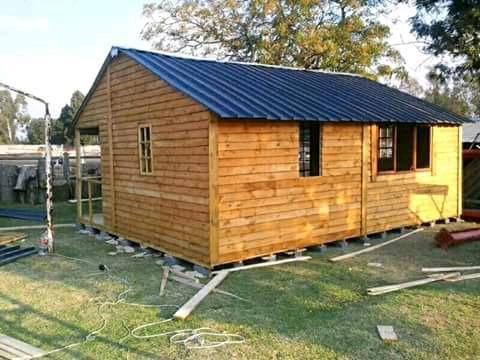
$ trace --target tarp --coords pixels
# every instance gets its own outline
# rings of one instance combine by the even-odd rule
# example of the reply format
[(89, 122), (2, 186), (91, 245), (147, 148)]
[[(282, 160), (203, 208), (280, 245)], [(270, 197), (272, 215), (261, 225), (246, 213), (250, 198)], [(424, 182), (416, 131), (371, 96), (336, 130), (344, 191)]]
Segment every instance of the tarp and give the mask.
[(46, 212), (41, 211), (18, 209), (0, 208), (0, 217), (4, 217), (17, 219), (33, 221), (40, 222), (44, 222), (47, 216)]

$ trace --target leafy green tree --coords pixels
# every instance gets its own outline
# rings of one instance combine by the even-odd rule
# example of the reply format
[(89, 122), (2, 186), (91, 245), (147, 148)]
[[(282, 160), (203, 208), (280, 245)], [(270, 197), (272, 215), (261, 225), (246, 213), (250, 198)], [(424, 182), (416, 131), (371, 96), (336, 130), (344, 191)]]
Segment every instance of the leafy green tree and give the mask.
[(390, 34), (389, 28), (377, 21), (375, 17), (377, 6), (382, 0), (178, 0), (144, 4), (144, 16), (148, 19), (142, 34), (143, 39), (151, 41), (157, 49), (177, 52), (184, 51), (197, 55), (209, 55), (214, 54), (218, 57), (234, 60), (358, 73), (373, 78), (381, 76), (405, 76), (405, 71), (401, 65), (402, 60), (400, 54), (388, 44), (387, 40)]
[(416, 34), (427, 43), (425, 49), (435, 56), (450, 55), (454, 60), (454, 64), (448, 65), (444, 62), (436, 65), (444, 76), (467, 77), (471, 80), (480, 82), (480, 0), (415, 0), (417, 13), (412, 19), (412, 27)]
[(18, 127), (26, 124), (31, 119), (27, 112), (27, 103), (23, 95), (16, 95), (15, 99), (11, 96), (10, 92), (6, 90), (2, 90), (0, 93), (0, 144), (13, 144), (17, 142), (17, 131)]
[(83, 100), (84, 96), (78, 89), (71, 95), (70, 103), (65, 105), (61, 110), (60, 116), (57, 120), (53, 122), (52, 127), (52, 143), (56, 144), (60, 144), (71, 143), (71, 140), (68, 135), (70, 131), (69, 130), (72, 125), (73, 119), (76, 113), (80, 107)]
[(450, 87), (443, 83), (434, 80), (432, 88), (426, 91), (425, 96), (426, 100), (439, 106), (445, 109), (463, 116), (470, 116), (472, 112), (472, 108), (469, 102), (468, 95), (464, 87), (456, 85), (457, 86)]
[(30, 121), (27, 126), (27, 138), (28, 144), (45, 144), (45, 119), (43, 118), (35, 118)]

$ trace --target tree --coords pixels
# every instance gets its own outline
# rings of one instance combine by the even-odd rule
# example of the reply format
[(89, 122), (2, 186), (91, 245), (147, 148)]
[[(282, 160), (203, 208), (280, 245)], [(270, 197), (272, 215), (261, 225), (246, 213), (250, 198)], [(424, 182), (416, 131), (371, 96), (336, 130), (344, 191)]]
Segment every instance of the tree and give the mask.
[(415, 79), (411, 77), (406, 77), (400, 81), (399, 86), (398, 84), (398, 89), (416, 97), (422, 97), (424, 93), (424, 90), (420, 83)]
[(62, 109), (59, 118), (53, 123), (52, 132), (52, 144), (60, 144), (71, 143), (71, 139), (69, 139), (68, 135), (71, 125), (72, 127), (73, 118), (83, 102), (84, 96), (78, 89), (71, 95), (70, 103), (65, 105)]
[(144, 11), (147, 21), (142, 33), (143, 39), (151, 41), (156, 49), (179, 52), (185, 51), (195, 55), (209, 55), (214, 54), (218, 57), (233, 60), (255, 62), (357, 73), (373, 78), (381, 76), (405, 76), (405, 71), (401, 65), (401, 55), (387, 43), (390, 32), (389, 28), (379, 23), (374, 16), (376, 7), (380, 0), (182, 0), (145, 4)]
[(6, 90), (2, 90), (0, 93), (0, 144), (13, 144), (17, 142), (17, 128), (22, 125), (26, 124), (30, 119), (29, 115), (27, 113), (27, 103), (23, 95), (16, 95), (15, 99), (11, 96), (10, 92)]
[(28, 144), (45, 144), (45, 119), (43, 118), (35, 118), (37, 119), (33, 119), (28, 123), (27, 128), (27, 138)]
[(472, 113), (472, 107), (469, 101), (468, 94), (465, 87), (460, 84), (455, 84), (450, 87), (446, 84), (432, 78), (432, 86), (425, 94), (425, 99), (430, 102), (459, 115), (469, 117)]
[(480, 81), (480, 0), (415, 0), (417, 13), (412, 19), (412, 28), (420, 38), (426, 41), (425, 49), (435, 56), (450, 55), (455, 63), (447, 66), (444, 61), (436, 66), (446, 78), (452, 76), (463, 78), (467, 76), (469, 80)]

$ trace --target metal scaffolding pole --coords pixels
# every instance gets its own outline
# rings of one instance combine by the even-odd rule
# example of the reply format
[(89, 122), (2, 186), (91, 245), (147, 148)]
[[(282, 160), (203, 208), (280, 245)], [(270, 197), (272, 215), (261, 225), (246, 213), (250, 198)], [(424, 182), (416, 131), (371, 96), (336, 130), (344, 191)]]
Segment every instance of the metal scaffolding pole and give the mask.
[(45, 107), (45, 113), (44, 117), (45, 123), (45, 132), (46, 162), (47, 194), (46, 199), (47, 221), (48, 252), (51, 253), (54, 251), (54, 232), (52, 214), (53, 216), (53, 176), (51, 160), (52, 158), (52, 150), (50, 142), (51, 132), (51, 119), (48, 102), (47, 102), (41, 98), (8, 85), (0, 82), (0, 87), (2, 87), (19, 94), (42, 103)]

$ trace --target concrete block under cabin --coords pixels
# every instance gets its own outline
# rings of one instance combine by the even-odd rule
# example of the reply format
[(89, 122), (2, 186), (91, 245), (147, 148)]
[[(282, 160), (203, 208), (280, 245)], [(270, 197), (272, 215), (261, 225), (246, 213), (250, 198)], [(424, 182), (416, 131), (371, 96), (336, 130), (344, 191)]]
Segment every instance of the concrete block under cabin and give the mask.
[[(184, 58), (159, 53), (113, 47), (74, 120), (76, 148), (80, 148), (82, 135), (99, 134), (101, 139), (102, 229), (207, 268), (386, 231), (433, 220), (459, 216), (461, 212), (461, 174), (460, 169), (461, 125), (466, 119), (433, 106), (422, 100), (356, 75), (327, 73), (315, 71)], [(88, 224), (90, 220), (79, 205), (79, 222)]]

